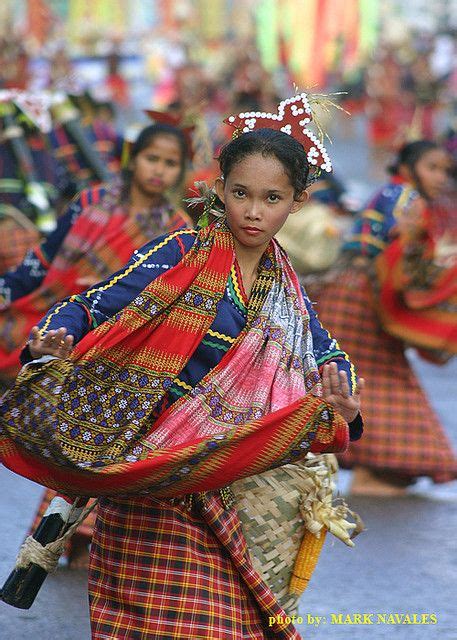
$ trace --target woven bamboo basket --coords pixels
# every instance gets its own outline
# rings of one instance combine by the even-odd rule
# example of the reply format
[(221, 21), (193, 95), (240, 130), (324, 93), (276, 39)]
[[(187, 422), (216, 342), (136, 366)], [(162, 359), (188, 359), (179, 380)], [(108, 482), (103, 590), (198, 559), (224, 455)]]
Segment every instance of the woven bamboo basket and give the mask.
[[(315, 456), (309, 453), (307, 458), (301, 462), (287, 465), (235, 482), (231, 487), (254, 566), (288, 615), (296, 614), (300, 593), (290, 593), (290, 584), (297, 554), (311, 550), (300, 548), (302, 543), (320, 547), (314, 543), (319, 537), (324, 539), (327, 529), (350, 546), (354, 546), (350, 536), (350, 529), (361, 531), (361, 521), (344, 503), (334, 506), (333, 501), (333, 476), (337, 469), (336, 458), (330, 454)], [(351, 523), (344, 519), (348, 513), (352, 514), (360, 524)]]

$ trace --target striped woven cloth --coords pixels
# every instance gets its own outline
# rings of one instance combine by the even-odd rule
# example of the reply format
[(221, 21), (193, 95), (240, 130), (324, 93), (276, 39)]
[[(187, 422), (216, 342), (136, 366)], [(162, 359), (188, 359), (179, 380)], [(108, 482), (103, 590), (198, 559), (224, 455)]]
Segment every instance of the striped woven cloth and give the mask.
[[(46, 275), (40, 286), (29, 294), (15, 301), (6, 309), (0, 312), (0, 377), (11, 380), (20, 371), (19, 356), (32, 328), (53, 304), (69, 295), (79, 293), (88, 287), (87, 278), (95, 283), (114, 273), (126, 263), (134, 251), (153, 238), (187, 225), (190, 220), (183, 212), (174, 210), (168, 202), (134, 217), (129, 216), (127, 208), (120, 198), (122, 187), (118, 184), (112, 184), (107, 189), (96, 188), (84, 191), (80, 195), (82, 212), (72, 226), (51, 264), (46, 264)], [(37, 252), (37, 261), (41, 255)]]
[(168, 501), (150, 497), (129, 499), (102, 500), (94, 533), (89, 573), (89, 587), (92, 640), (103, 640), (115, 638), (153, 640), (186, 640), (202, 638), (209, 640), (265, 640), (272, 637), (281, 640), (299, 640), (300, 636), (292, 624), (278, 621), (286, 619), (286, 614), (277, 603), (272, 593), (253, 568), (236, 510), (224, 508), (217, 494), (205, 494), (196, 498), (190, 511), (182, 500)]
[[(348, 445), (348, 425), (320, 396), (321, 391), (308, 314), (298, 281), (285, 256), (274, 242), (262, 262), (250, 299), (247, 325), (215, 370), (208, 373), (193, 390), (154, 420), (155, 411), (212, 324), (234, 260), (233, 238), (224, 222), (199, 231), (196, 243), (177, 265), (154, 280), (124, 309), (85, 335), (67, 360), (52, 360), (38, 370), (29, 366), (1, 402), (1, 429), (0, 450), (5, 466), (56, 490), (90, 496), (154, 491), (155, 495), (169, 497), (224, 487), (230, 482), (303, 457), (308, 452), (340, 451)], [(107, 290), (177, 236), (194, 232), (182, 231), (169, 235), (102, 287)], [(73, 303), (71, 298), (56, 307), (52, 314)], [(97, 296), (96, 286), (85, 294)]]

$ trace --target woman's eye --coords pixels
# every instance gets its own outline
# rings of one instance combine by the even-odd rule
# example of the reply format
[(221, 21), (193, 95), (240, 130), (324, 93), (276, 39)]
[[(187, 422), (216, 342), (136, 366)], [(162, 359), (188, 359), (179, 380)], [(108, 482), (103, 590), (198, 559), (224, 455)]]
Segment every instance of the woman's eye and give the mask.
[(275, 194), (272, 194), (268, 196), (268, 200), (270, 203), (274, 203), (280, 200), (280, 198), (279, 196)]
[(243, 198), (245, 196), (245, 192), (244, 191), (240, 189), (237, 189), (233, 191), (233, 194), (238, 198)]

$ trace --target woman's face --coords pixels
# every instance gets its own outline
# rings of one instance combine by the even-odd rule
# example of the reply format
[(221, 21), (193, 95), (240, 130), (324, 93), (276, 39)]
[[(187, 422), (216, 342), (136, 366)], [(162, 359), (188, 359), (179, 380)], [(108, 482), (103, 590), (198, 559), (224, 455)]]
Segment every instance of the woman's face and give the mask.
[(161, 134), (154, 137), (150, 144), (137, 154), (137, 156), (131, 161), (132, 179), (132, 185), (145, 195), (153, 197), (163, 194), (168, 189), (175, 186), (179, 179), (181, 173), (182, 159), (182, 153), (180, 144), (175, 136), (166, 134)]
[(443, 149), (433, 149), (423, 154), (417, 162), (415, 166), (415, 171), (419, 185), (427, 198), (433, 199), (440, 195), (446, 187), (449, 180), (449, 174), (451, 167), (451, 160), (448, 154)]
[(225, 180), (218, 178), (216, 182), (216, 190), (219, 197), (225, 204), (226, 215), (228, 224), (236, 240), (245, 247), (254, 248), (266, 248), (271, 238), (281, 229), (289, 214), (299, 210), (307, 196), (304, 191), (300, 200), (294, 200), (294, 189), (282, 164), (275, 156), (262, 156), (259, 152), (246, 157), (234, 165)]

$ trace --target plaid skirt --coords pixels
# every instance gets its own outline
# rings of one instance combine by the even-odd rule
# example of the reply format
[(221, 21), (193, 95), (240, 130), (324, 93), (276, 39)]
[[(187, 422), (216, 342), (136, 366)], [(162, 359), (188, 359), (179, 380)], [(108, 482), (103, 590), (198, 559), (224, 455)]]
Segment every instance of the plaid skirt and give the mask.
[(93, 640), (188, 640), (192, 639), (223, 640), (263, 640), (273, 638), (280, 640), (299, 640), (300, 636), (292, 624), (285, 624), (286, 615), (267, 586), (253, 568), (236, 509), (225, 509), (218, 493), (194, 495), (191, 505), (187, 500), (160, 500), (149, 496), (120, 499), (102, 499), (99, 505), (91, 550), (89, 573), (90, 614)]
[(316, 310), (324, 327), (337, 338), (341, 348), (349, 354), (357, 369), (358, 375), (367, 381), (362, 400), (362, 409), (365, 425), (365, 433), (360, 441), (350, 443), (348, 451), (338, 456), (341, 466), (348, 468), (358, 465), (381, 471), (393, 473), (410, 479), (420, 476), (428, 476), (435, 482), (445, 482), (457, 478), (457, 459), (438, 419), (418, 381), (405, 355), (403, 343), (387, 334), (381, 329), (373, 306), (369, 278), (365, 273), (352, 267), (338, 273), (334, 280), (322, 287), (317, 296)]

